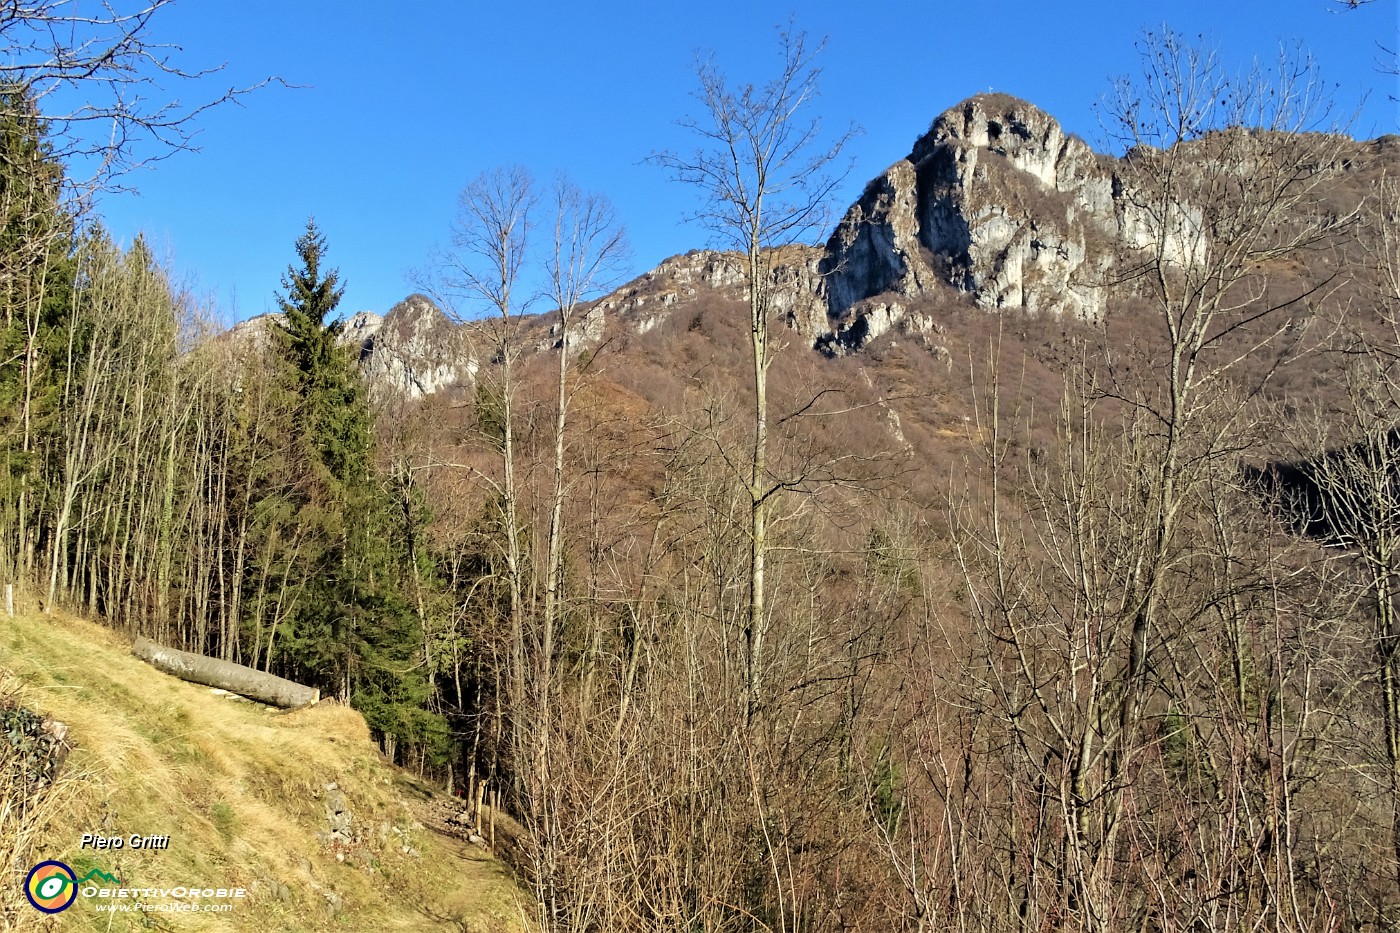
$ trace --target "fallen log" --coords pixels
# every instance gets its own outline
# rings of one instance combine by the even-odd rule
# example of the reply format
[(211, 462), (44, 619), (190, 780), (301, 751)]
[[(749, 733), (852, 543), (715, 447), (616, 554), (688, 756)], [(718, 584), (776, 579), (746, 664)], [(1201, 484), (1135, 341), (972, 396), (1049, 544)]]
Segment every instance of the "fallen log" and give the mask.
[(160, 670), (184, 680), (229, 691), (267, 704), (285, 708), (295, 708), (315, 704), (320, 699), (318, 690), (238, 664), (161, 646), (144, 637), (137, 637), (133, 645), (132, 654)]

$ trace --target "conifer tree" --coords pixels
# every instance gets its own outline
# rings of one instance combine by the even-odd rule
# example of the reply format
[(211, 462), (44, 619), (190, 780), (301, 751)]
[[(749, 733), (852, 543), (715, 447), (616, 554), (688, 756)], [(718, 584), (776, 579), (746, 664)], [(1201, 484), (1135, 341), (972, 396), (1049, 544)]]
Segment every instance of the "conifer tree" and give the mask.
[(374, 470), (371, 417), (366, 392), (349, 348), (340, 344), (341, 322), (332, 317), (343, 293), (338, 271), (325, 266), (326, 243), (313, 218), (295, 245), (300, 264), (288, 269), (278, 301), (284, 317), (276, 336), (294, 399), (292, 443), (303, 477), (294, 496), (305, 555), (305, 597), (292, 619), (284, 640), (301, 675), (353, 702), (392, 755), (397, 744), (444, 744), (446, 729), (422, 708), (430, 692), (419, 656), (421, 632), (405, 580), (414, 572), (404, 542), (394, 533), (392, 505)]
[(277, 299), (284, 318), (280, 330), (287, 359), (293, 368), (296, 390), (300, 400), (298, 424), (314, 465), (324, 468), (326, 478), (339, 487), (363, 483), (368, 476), (369, 419), (365, 393), (347, 349), (339, 345), (342, 323), (332, 317), (344, 292), (337, 269), (321, 269), (326, 249), (325, 239), (312, 217), (295, 247), (302, 266), (290, 268), (281, 281), (287, 294)]
[(273, 334), (284, 365), (284, 383), (291, 396), (288, 448), (293, 452), (294, 489), (289, 490), (301, 539), (300, 568), (286, 568), (295, 577), (303, 577), (307, 597), (285, 623), (283, 643), (298, 676), (317, 681), (325, 688), (348, 698), (351, 689), (349, 653), (345, 627), (349, 599), (355, 589), (346, 565), (351, 513), (357, 508), (369, 452), (355, 442), (368, 433), (354, 430), (356, 420), (368, 420), (362, 392), (355, 394), (356, 380), (347, 354), (337, 343), (340, 325), (333, 315), (343, 292), (336, 269), (323, 269), (326, 241), (312, 218), (295, 246), (300, 264), (291, 266), (282, 278), (284, 293), (277, 298), (284, 318)]

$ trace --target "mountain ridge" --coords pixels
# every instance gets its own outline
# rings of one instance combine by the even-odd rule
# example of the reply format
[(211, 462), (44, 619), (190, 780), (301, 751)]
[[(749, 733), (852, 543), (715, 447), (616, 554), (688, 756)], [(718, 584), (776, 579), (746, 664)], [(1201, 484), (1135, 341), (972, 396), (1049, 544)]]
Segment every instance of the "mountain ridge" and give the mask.
[[(951, 303), (995, 311), (1099, 321), (1123, 296), (1115, 269), (1125, 257), (1163, 237), (1167, 251), (1183, 264), (1200, 260), (1205, 244), (1197, 211), (1186, 205), (1184, 218), (1166, 230), (1136, 201), (1129, 167), (1155, 154), (1141, 146), (1120, 158), (1097, 152), (1035, 104), (1004, 94), (979, 94), (942, 111), (915, 140), (909, 153), (872, 178), (820, 246), (793, 244), (772, 251), (769, 277), (776, 318), (811, 348), (829, 355), (856, 352), (893, 329), (926, 341), (938, 322), (922, 305)], [(355, 347), (374, 393), (415, 399), (471, 383), (486, 354), (425, 295), (412, 294), (383, 315), (363, 311), (346, 321), (342, 339)], [(576, 350), (590, 349), (621, 334), (644, 335), (678, 311), (713, 299), (740, 300), (745, 274), (738, 255), (699, 248), (667, 259), (583, 307), (570, 342)], [(1347, 173), (1370, 178), (1400, 163), (1400, 149), (1389, 136), (1363, 142), (1338, 137)], [(559, 346), (547, 313), (529, 317), (527, 344), (541, 351)], [(1208, 139), (1182, 144), (1210, 158)]]

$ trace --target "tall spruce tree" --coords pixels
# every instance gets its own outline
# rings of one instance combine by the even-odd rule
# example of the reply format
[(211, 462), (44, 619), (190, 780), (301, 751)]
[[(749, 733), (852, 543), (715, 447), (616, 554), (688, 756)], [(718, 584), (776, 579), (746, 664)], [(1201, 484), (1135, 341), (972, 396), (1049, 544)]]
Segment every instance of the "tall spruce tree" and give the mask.
[(392, 503), (374, 470), (372, 422), (364, 384), (356, 370), (351, 350), (340, 342), (342, 323), (332, 318), (343, 292), (338, 271), (325, 267), (326, 241), (312, 218), (295, 245), (299, 261), (285, 274), (279, 304), (284, 316), (275, 336), (294, 395), (291, 443), (304, 478), (294, 495), (306, 556), (305, 597), (284, 632), (292, 666), (299, 674), (348, 699), (360, 710), (391, 754), (400, 746), (441, 745), (446, 730), (423, 710), (429, 690), (420, 656), (421, 628), (405, 581), (415, 572), (394, 522)]
[(290, 492), (303, 542), (303, 586), (307, 596), (286, 623), (283, 642), (300, 677), (319, 681), (323, 687), (348, 699), (353, 689), (352, 627), (363, 591), (353, 551), (363, 530), (369, 477), (369, 418), (365, 396), (346, 349), (338, 345), (341, 324), (333, 316), (343, 292), (338, 270), (323, 268), (326, 240), (312, 218), (295, 244), (299, 263), (290, 267), (281, 280), (285, 294), (277, 296), (283, 319), (275, 333), (285, 366), (284, 377), (292, 395), (289, 449), (293, 452), (297, 483)]
[(321, 268), (327, 245), (313, 218), (295, 245), (301, 268), (292, 266), (281, 280), (286, 294), (277, 298), (284, 317), (280, 329), (288, 361), (292, 364), (296, 391), (301, 400), (298, 410), (298, 423), (313, 464), (325, 470), (325, 478), (339, 486), (361, 485), (368, 477), (370, 430), (367, 404), (363, 384), (356, 373), (348, 350), (338, 343), (343, 324), (332, 316), (344, 292), (337, 270)]

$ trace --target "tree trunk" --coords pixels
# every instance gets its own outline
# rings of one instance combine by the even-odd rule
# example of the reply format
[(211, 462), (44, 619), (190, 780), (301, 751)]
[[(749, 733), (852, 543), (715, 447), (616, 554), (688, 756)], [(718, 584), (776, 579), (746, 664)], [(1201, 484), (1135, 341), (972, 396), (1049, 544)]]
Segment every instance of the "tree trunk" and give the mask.
[(196, 654), (163, 647), (143, 637), (138, 637), (133, 644), (132, 653), (162, 671), (187, 681), (224, 689), (261, 702), (285, 708), (297, 708), (317, 703), (320, 698), (319, 690), (233, 663)]

